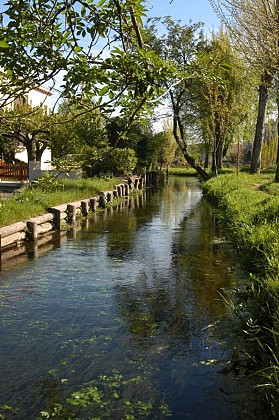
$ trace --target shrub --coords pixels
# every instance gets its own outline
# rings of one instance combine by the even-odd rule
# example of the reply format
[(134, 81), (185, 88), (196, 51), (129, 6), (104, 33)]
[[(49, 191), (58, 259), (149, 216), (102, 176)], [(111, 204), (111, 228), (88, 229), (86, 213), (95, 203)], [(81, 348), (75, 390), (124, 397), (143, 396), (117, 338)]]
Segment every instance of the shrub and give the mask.
[(90, 150), (88, 154), (84, 158), (83, 163), (83, 167), (87, 175), (91, 177), (91, 176), (108, 173), (112, 173), (116, 176), (126, 176), (131, 173), (132, 173), (137, 163), (137, 158), (133, 149), (127, 148), (119, 149), (121, 148), (107, 148), (98, 153), (96, 150)]

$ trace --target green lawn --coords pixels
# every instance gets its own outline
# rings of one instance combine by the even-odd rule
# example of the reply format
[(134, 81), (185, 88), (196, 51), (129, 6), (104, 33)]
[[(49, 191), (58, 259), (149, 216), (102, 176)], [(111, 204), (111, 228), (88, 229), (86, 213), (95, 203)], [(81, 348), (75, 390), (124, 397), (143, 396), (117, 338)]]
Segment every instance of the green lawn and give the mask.
[(68, 203), (96, 196), (103, 191), (113, 190), (114, 186), (124, 181), (114, 178), (110, 178), (106, 179), (100, 178), (89, 178), (91, 179), (70, 180), (68, 179), (61, 181), (50, 179), (31, 187), (25, 187), (19, 192), (14, 193), (11, 197), (0, 199), (0, 227), (9, 225), (15, 222), (25, 220), (46, 213), (48, 208), (59, 204)]

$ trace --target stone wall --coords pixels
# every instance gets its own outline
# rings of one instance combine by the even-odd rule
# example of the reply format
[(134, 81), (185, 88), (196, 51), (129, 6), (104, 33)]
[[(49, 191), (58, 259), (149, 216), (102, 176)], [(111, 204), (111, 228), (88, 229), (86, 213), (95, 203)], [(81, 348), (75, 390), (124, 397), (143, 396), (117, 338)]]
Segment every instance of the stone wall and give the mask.
[(129, 196), (132, 189), (140, 189), (149, 184), (151, 179), (144, 175), (140, 177), (130, 177), (127, 183), (123, 183), (116, 185), (112, 191), (105, 191), (96, 196), (70, 203), (66, 203), (61, 205), (49, 208), (46, 214), (24, 221), (18, 222), (8, 226), (0, 228), (0, 253), (7, 248), (15, 247), (26, 241), (35, 241), (42, 237), (43, 235), (56, 230), (60, 231), (63, 225), (70, 223), (75, 223), (76, 219), (80, 217), (87, 217), (89, 213), (94, 212), (99, 208), (104, 208), (115, 199)]

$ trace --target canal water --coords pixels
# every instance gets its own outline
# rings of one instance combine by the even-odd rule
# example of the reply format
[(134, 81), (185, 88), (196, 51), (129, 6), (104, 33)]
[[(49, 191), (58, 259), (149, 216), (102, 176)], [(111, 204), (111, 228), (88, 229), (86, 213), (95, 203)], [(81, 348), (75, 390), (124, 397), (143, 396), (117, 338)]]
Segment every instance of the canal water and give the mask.
[(226, 338), (232, 334), (227, 329), (229, 315), (219, 293), (238, 283), (229, 249), (221, 240), (213, 209), (203, 200), (199, 181), (194, 178), (170, 177), (168, 183), (161, 189), (136, 198), (119, 208), (96, 216), (77, 231), (69, 231), (67, 239), (39, 258), (31, 253), (24, 263), (14, 263), (0, 273), (0, 418), (21, 420), (49, 418), (66, 419), (183, 419), (204, 420), (253, 418), (255, 412), (247, 404), (248, 397), (241, 378), (225, 372), (226, 361), (231, 355), (234, 344)]

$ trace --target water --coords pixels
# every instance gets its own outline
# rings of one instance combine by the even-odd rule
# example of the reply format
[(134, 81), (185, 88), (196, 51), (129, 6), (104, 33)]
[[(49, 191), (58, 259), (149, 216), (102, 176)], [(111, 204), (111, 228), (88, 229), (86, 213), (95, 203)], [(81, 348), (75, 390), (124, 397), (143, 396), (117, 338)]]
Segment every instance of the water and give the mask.
[(0, 418), (25, 420), (55, 417), (61, 419), (130, 419), (134, 418), (165, 419), (171, 415), (175, 419), (231, 419), (252, 418), (252, 412), (248, 413), (240, 379), (222, 374), (223, 365), (230, 353), (225, 331), (217, 327), (227, 316), (225, 307), (217, 292), (238, 282), (227, 247), (220, 242), (212, 208), (203, 200), (199, 183), (196, 179), (170, 178), (168, 185), (160, 191), (131, 201), (130, 205), (98, 216), (78, 231), (68, 234), (68, 239), (53, 246), (51, 251), (37, 258), (38, 253), (30, 250), (24, 260), (18, 259), (0, 274), (0, 357), (1, 365), (0, 388)]

